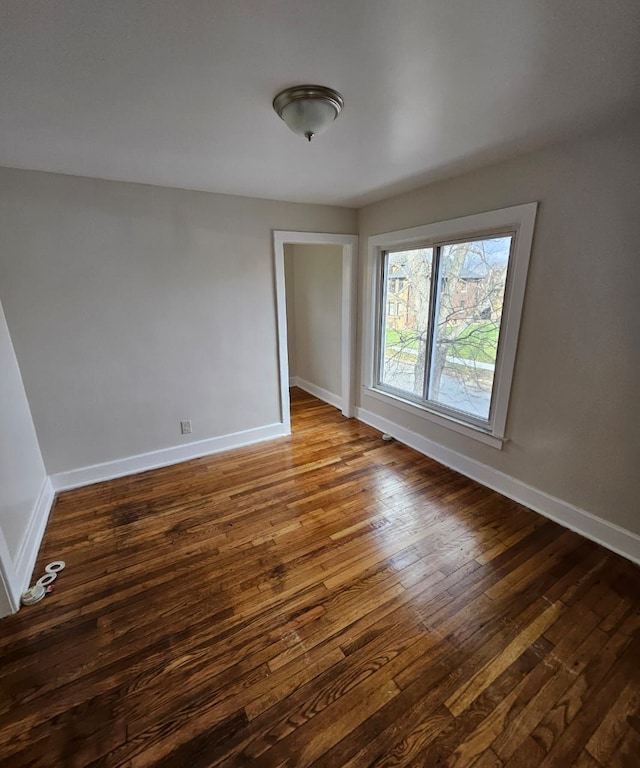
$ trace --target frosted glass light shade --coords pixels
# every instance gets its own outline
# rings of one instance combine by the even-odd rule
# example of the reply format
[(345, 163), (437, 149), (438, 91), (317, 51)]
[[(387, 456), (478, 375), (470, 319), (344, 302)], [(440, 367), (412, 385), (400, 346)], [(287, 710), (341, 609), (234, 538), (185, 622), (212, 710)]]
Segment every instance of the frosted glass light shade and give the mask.
[(315, 136), (327, 129), (340, 113), (344, 102), (342, 97), (337, 91), (321, 86), (297, 86), (281, 92), (275, 98), (273, 104), (274, 109), (292, 131), (297, 134), (306, 137), (309, 141)]
[(315, 136), (326, 130), (338, 114), (331, 103), (315, 100), (300, 100), (287, 105), (282, 111), (281, 117), (287, 125), (294, 133), (305, 136), (310, 133)]

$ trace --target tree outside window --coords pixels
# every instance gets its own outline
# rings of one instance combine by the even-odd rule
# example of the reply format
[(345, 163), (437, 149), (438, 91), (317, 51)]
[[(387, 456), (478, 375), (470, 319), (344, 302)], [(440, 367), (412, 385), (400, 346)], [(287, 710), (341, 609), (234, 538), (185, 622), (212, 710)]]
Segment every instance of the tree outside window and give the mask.
[(381, 290), (388, 296), (401, 294), (403, 311), (389, 312), (383, 323), (378, 371), (378, 380), (381, 385), (448, 410), (456, 411), (482, 421), (489, 420), (509, 259), (513, 235), (509, 234), (467, 240), (463, 242), (445, 242), (430, 246), (383, 252), (384, 277)]

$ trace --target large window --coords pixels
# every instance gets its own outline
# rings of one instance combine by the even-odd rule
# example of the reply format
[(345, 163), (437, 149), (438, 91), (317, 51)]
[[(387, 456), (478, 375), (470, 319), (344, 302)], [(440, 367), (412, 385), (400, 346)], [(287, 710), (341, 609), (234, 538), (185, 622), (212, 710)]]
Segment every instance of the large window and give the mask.
[[(507, 407), (535, 214), (535, 203), (371, 238), (375, 300), (371, 390), (417, 408), (443, 422), (452, 422), (500, 439), (504, 437)], [(381, 311), (399, 298), (402, 302), (403, 312)]]
[(387, 297), (396, 290), (398, 271), (406, 277), (409, 311), (404, 315), (396, 312), (395, 304), (390, 301), (387, 316), (382, 318), (379, 384), (482, 422), (489, 421), (509, 258), (514, 234), (503, 235), (383, 253), (382, 265), (384, 276), (381, 286)]

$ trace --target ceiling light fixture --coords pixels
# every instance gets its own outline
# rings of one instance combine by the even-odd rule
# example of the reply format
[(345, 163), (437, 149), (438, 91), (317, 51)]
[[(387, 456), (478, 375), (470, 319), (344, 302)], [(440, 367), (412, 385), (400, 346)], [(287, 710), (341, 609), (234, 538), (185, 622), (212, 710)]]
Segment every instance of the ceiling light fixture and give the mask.
[(294, 133), (305, 136), (310, 141), (315, 136), (327, 129), (340, 113), (344, 104), (343, 96), (332, 88), (316, 85), (299, 85), (284, 90), (276, 95), (273, 101), (273, 108), (279, 116)]

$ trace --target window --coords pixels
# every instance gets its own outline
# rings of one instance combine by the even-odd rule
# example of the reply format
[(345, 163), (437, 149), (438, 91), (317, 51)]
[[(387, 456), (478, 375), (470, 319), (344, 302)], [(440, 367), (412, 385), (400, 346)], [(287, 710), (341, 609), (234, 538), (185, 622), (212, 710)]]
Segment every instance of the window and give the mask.
[[(370, 394), (393, 400), (422, 415), (474, 436), (480, 433), (491, 444), (500, 447), (504, 436), (509, 395), (536, 207), (535, 203), (370, 238), (374, 283), (374, 325), (370, 334), (372, 348)], [(378, 308), (387, 306), (391, 293), (395, 293), (397, 274), (402, 274), (406, 297), (402, 313), (399, 306), (392, 323)]]
[[(413, 290), (409, 316), (402, 325), (396, 322), (392, 327), (385, 321), (381, 330), (381, 349), (378, 382), (382, 385), (482, 422), (488, 423), (509, 259), (514, 233), (503, 235), (396, 251), (383, 251), (384, 289), (389, 291), (394, 279), (388, 276), (399, 266), (408, 274)], [(471, 304), (461, 297), (461, 287), (467, 279), (474, 279), (476, 287)], [(483, 315), (486, 306), (490, 309), (488, 317)], [(400, 315), (398, 311), (390, 311), (388, 315)]]

